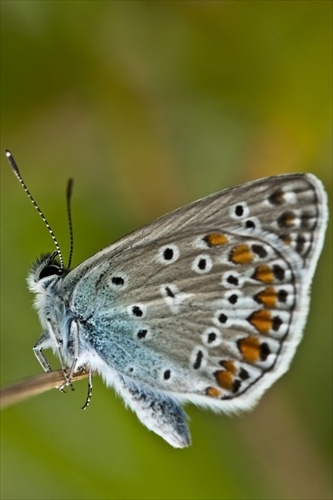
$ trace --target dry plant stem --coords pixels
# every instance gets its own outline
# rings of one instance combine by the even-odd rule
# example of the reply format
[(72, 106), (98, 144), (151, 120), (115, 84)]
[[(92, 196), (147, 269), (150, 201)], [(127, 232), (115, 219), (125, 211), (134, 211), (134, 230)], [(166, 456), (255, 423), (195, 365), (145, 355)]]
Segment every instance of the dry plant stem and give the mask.
[[(0, 408), (3, 409), (36, 395), (43, 393), (51, 389), (59, 387), (64, 381), (64, 375), (62, 370), (58, 370), (43, 374), (23, 380), (1, 389), (0, 396)], [(87, 377), (89, 373), (83, 372), (78, 372), (73, 375), (73, 382)]]

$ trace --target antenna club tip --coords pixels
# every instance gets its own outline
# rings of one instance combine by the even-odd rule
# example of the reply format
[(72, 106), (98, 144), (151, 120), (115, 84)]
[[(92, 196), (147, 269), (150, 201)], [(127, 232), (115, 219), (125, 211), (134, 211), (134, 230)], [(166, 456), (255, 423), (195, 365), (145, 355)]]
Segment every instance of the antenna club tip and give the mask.
[(20, 175), (18, 167), (12, 154), (8, 149), (5, 149), (5, 154), (7, 158), (12, 169), (17, 177), (20, 177)]

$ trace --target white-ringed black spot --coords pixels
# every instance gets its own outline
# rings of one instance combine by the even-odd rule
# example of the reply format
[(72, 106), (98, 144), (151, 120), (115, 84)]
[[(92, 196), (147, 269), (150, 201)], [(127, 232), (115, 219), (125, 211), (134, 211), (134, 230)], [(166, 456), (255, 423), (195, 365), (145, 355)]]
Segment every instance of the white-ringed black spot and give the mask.
[(241, 289), (243, 285), (245, 275), (236, 271), (225, 271), (227, 272), (223, 273), (222, 272), (221, 281), (222, 288), (225, 288), (233, 290), (236, 288)]
[(132, 308), (132, 312), (134, 316), (138, 317), (142, 317), (143, 316), (143, 312), (142, 309), (138, 306), (133, 306)]
[(175, 296), (175, 295), (170, 288), (171, 287), (166, 286), (165, 289), (166, 295), (169, 297), (174, 298)]
[(147, 329), (139, 329), (137, 333), (137, 337), (140, 339), (144, 339), (147, 335), (148, 331)]
[(201, 254), (196, 257), (193, 262), (191, 266), (192, 270), (197, 273), (202, 274), (210, 272), (213, 266), (212, 260), (209, 255), (205, 254)]
[(229, 208), (229, 212), (230, 216), (234, 219), (244, 219), (248, 217), (250, 212), (248, 207), (246, 203), (244, 202), (240, 202), (233, 205)]
[(278, 300), (283, 303), (285, 303), (286, 302), (288, 297), (288, 293), (287, 291), (282, 289), (283, 290), (279, 290), (277, 296), (278, 296)]
[(167, 284), (165, 283), (160, 286), (160, 292), (165, 303), (168, 307), (173, 315), (178, 314), (181, 310), (183, 306), (184, 301), (186, 301), (192, 294), (187, 293), (178, 289), (178, 287), (173, 283), (169, 283)]
[(261, 258), (265, 258), (267, 256), (267, 252), (265, 248), (262, 245), (254, 244), (251, 247), (252, 251)]
[(193, 364), (193, 368), (195, 369), (199, 369), (201, 365), (203, 358), (203, 352), (200, 350), (199, 350), (196, 355), (196, 358)]
[(272, 320), (272, 328), (274, 331), (278, 331), (280, 327), (283, 323), (283, 322), (279, 316), (274, 316)]
[(232, 384), (232, 392), (234, 393), (238, 392), (241, 386), (241, 382), (242, 383), (240, 379), (235, 379)]
[(114, 285), (120, 286), (124, 285), (124, 279), (120, 276), (113, 276), (111, 280)]
[(238, 278), (233, 275), (230, 275), (228, 276), (226, 281), (230, 284), (237, 286), (238, 286), (239, 282)]
[(271, 352), (271, 351), (268, 344), (265, 342), (263, 342), (260, 346), (260, 357), (261, 361), (265, 361)]
[(281, 281), (284, 279), (285, 275), (285, 270), (280, 266), (276, 264), (273, 267), (273, 271), (275, 278)]
[(179, 255), (179, 250), (177, 246), (177, 245), (172, 244), (168, 244), (159, 248), (158, 255), (158, 262), (164, 265), (168, 265), (172, 264), (178, 259)]
[(218, 321), (223, 324), (227, 322), (226, 321), (228, 320), (228, 317), (223, 313), (221, 313), (218, 317)]
[(163, 376), (164, 380), (166, 380), (170, 379), (171, 375), (171, 371), (168, 369), (164, 371)]
[(238, 217), (242, 217), (244, 213), (244, 207), (241, 205), (236, 205), (234, 211), (235, 215)]
[(205, 329), (202, 333), (202, 338), (203, 344), (211, 348), (220, 345), (221, 341), (222, 341), (221, 337), (221, 333), (219, 329), (214, 327), (210, 327)]
[(238, 300), (238, 296), (237, 294), (233, 294), (229, 296), (228, 299), (229, 303), (234, 304), (236, 304)]
[(208, 332), (207, 337), (207, 343), (209, 344), (215, 341), (217, 336), (215, 332)]
[(198, 268), (201, 270), (205, 270), (206, 268), (207, 263), (206, 259), (202, 258), (201, 258), (198, 263)]
[(239, 375), (239, 376), (241, 380), (246, 380), (248, 379), (250, 375), (249, 375), (248, 371), (243, 368), (241, 368), (238, 375)]
[(248, 229), (255, 229), (256, 226), (253, 220), (249, 219), (247, 221), (246, 219), (245, 226)]
[(174, 256), (174, 252), (172, 248), (168, 247), (164, 249), (163, 254), (164, 259), (168, 261), (172, 260)]

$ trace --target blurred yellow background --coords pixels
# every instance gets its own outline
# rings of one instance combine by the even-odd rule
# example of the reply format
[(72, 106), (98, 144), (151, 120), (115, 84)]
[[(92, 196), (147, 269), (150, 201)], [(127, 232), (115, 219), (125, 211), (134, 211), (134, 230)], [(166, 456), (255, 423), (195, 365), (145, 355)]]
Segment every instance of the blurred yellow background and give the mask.
[[(130, 231), (179, 206), (210, 193), (260, 176), (308, 170), (320, 177), (332, 197), (332, 3), (328, 1), (42, 1), (1, 0), (1, 385), (42, 372), (31, 350), (41, 331), (25, 281), (27, 270), (39, 253), (55, 249), (48, 233), (8, 167), (2, 149), (11, 148), (28, 185), (58, 237), (66, 258), (68, 251), (68, 234), (65, 210), (65, 188), (68, 177), (75, 178), (73, 210), (75, 240), (74, 265)], [(121, 401), (95, 377), (92, 404), (85, 413), (80, 410), (86, 396), (86, 381), (77, 383), (75, 393), (50, 392), (4, 411), (1, 416), (1, 499), (331, 499), (332, 351), (332, 250), (330, 229), (313, 285), (311, 307), (305, 335), (289, 373), (270, 390), (253, 412), (232, 419), (189, 407), (193, 447), (176, 451), (143, 427)]]

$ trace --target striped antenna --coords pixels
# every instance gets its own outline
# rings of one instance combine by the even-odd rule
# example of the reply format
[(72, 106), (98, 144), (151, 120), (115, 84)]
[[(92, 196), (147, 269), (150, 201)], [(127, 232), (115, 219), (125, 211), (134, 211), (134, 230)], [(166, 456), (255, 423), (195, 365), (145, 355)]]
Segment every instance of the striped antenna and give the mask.
[(30, 193), (21, 175), (12, 153), (8, 150), (5, 150), (5, 154), (14, 173), (27, 195), (45, 224), (48, 231), (52, 238), (56, 248), (57, 253), (59, 257), (61, 270), (65, 269), (64, 268), (64, 263), (62, 255), (59, 244), (57, 240), (53, 231), (44, 215)]

